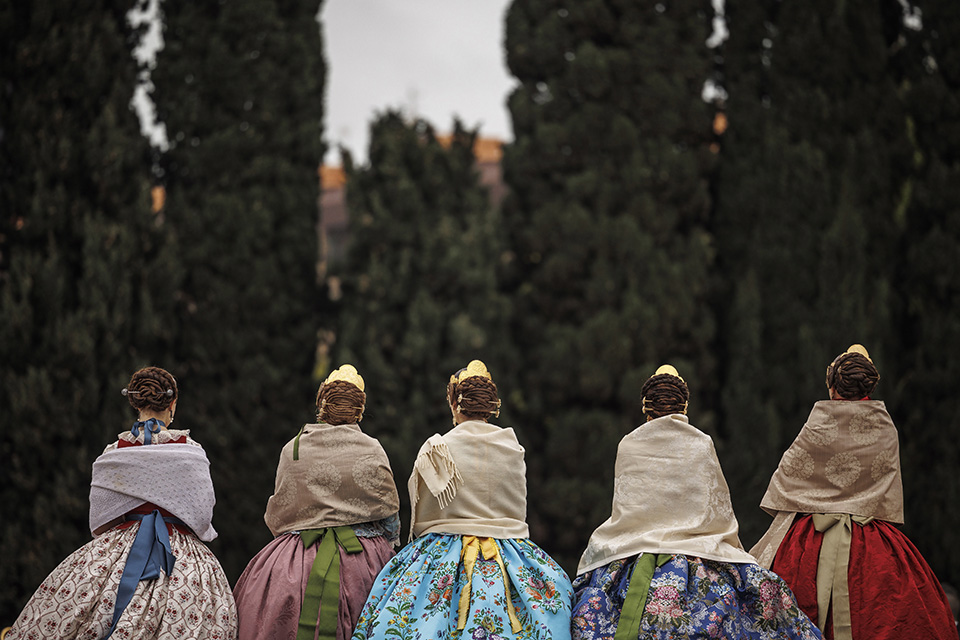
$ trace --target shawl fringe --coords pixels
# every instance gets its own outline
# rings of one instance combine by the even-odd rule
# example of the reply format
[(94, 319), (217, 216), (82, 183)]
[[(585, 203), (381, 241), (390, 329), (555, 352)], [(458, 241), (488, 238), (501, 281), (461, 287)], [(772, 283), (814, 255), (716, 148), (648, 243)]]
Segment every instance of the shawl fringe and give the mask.
[(408, 487), (410, 492), (411, 500), (411, 514), (410, 539), (413, 540), (413, 532), (416, 519), (416, 508), (419, 498), (419, 486), (421, 478), (425, 483), (429, 491), (437, 499), (441, 509), (447, 507), (456, 496), (459, 489), (463, 483), (463, 479), (448, 447), (440, 435), (435, 434), (426, 441), (418, 455), (414, 465), (414, 471), (411, 475)]

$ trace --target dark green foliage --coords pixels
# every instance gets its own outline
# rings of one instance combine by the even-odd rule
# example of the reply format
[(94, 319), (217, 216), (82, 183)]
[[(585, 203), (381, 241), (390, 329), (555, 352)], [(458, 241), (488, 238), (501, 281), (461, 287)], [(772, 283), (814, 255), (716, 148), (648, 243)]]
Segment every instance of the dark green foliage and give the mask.
[(135, 84), (136, 66), (128, 48), (125, 2), (64, 3), (42, 1), (5, 3), (0, 10), (0, 143), (0, 458), (0, 501), (3, 505), (0, 532), (0, 626), (10, 624), (49, 571), (88, 539), (88, 498), (91, 463), (104, 446), (132, 422), (132, 411), (119, 393), (134, 369), (145, 364), (169, 335), (162, 318), (171, 300), (175, 271), (162, 253), (165, 230), (149, 209), (149, 150), (129, 105)]
[(509, 99), (516, 140), (505, 152), (504, 171), (511, 192), (503, 216), (514, 255), (504, 283), (513, 298), (515, 339), (519, 346), (516, 391), (522, 399), (521, 428), (529, 432), (530, 535), (572, 571), (590, 531), (609, 515), (613, 462), (618, 440), (641, 421), (639, 388), (660, 364), (668, 361), (678, 367), (693, 389), (692, 420), (709, 431), (714, 423), (711, 399), (713, 319), (706, 305), (714, 245), (706, 226), (711, 205), (710, 182), (716, 158), (711, 151), (713, 108), (700, 99), (701, 88), (713, 69), (712, 52), (703, 45), (712, 30), (710, 2), (623, 3), (598, 0), (550, 3), (516, 0), (507, 12), (507, 63), (520, 84)]
[[(515, 426), (527, 453), (531, 536), (572, 571), (590, 533), (608, 514), (617, 441), (643, 420), (638, 389), (660, 363), (674, 363), (691, 386), (691, 421), (715, 437), (748, 548), (770, 522), (757, 506), (771, 473), (815, 401), (824, 398), (823, 373), (830, 359), (854, 341), (868, 346), (883, 376), (878, 391), (900, 428), (908, 534), (943, 580), (960, 583), (958, 402), (960, 324), (960, 7), (955, 0), (926, 0), (919, 32), (905, 27), (899, 2), (795, 0), (725, 3), (731, 38), (717, 51), (705, 47), (713, 11), (709, 0), (643, 3), (614, 0), (515, 0), (506, 18), (506, 56), (519, 85), (510, 98), (516, 140), (505, 149), (504, 170), (511, 192), (502, 212), (491, 207), (474, 168), (474, 133), (457, 124), (449, 146), (439, 143), (429, 125), (386, 113), (373, 124), (368, 165), (348, 167), (352, 244), (338, 277), (342, 285), (333, 359), (317, 369), (352, 361), (367, 381), (366, 431), (382, 439), (402, 493), (417, 449), (425, 438), (451, 424), (444, 393), (448, 375), (475, 357), (488, 362), (505, 403), (500, 425)], [(87, 501), (91, 462), (133, 415), (118, 392), (136, 367), (157, 363), (177, 375), (183, 388), (177, 426), (190, 429), (209, 451), (218, 498), (215, 550), (232, 580), (270, 537), (261, 520), (280, 448), (313, 414), (315, 348), (326, 310), (317, 289), (316, 205), (324, 67), (316, 8), (289, 1), (164, 2), (166, 44), (153, 75), (158, 108), (174, 146), (161, 159), (168, 204), (159, 215), (148, 209), (150, 154), (128, 106), (136, 78), (125, 17), (131, 2), (60, 3), (38, 0), (0, 6), (0, 501), (0, 626), (10, 623), (46, 573), (87, 539)], [(730, 98), (715, 106), (700, 99), (702, 83), (718, 69)], [(718, 107), (730, 121), (722, 137), (710, 130)]]
[(955, 390), (960, 374), (960, 273), (956, 262), (960, 256), (960, 51), (960, 5), (942, 0), (922, 4), (924, 31), (908, 34), (908, 45), (904, 52), (904, 74), (899, 89), (908, 113), (906, 126), (914, 151), (909, 183), (905, 186), (898, 221), (902, 230), (897, 290), (903, 301), (903, 317), (899, 319), (900, 377), (888, 380), (896, 395), (895, 415), (900, 429), (906, 510), (905, 530), (930, 563), (940, 579), (956, 585), (960, 582), (960, 551), (957, 544), (960, 519), (956, 506), (960, 500), (960, 445), (956, 436), (960, 422), (960, 398)]
[[(905, 134), (905, 115), (897, 94), (895, 41), (899, 32), (899, 14), (891, 14), (872, 1), (843, 2), (772, 2), (729, 6), (731, 36), (723, 51), (729, 101), (725, 108), (731, 125), (724, 136), (714, 221), (721, 280), (717, 295), (722, 370), (722, 432), (728, 443), (729, 478), (745, 544), (753, 544), (770, 521), (757, 507), (781, 453), (795, 437), (814, 401), (826, 398), (824, 371), (831, 359), (855, 341), (866, 344), (886, 379), (897, 379), (895, 351), (897, 224), (894, 214), (902, 197), (911, 152)], [(877, 395), (881, 400), (893, 390), (882, 383)]]
[[(398, 113), (387, 112), (372, 124), (367, 165), (355, 167), (346, 155), (347, 199), (351, 217), (351, 242), (341, 276), (343, 289), (333, 367), (346, 362), (355, 364), (365, 380), (368, 399), (363, 428), (382, 442), (388, 454), (405, 504), (405, 482), (421, 443), (432, 434), (445, 432), (452, 423), (446, 400), (446, 385), (450, 375), (473, 359), (484, 360), (499, 385), (505, 412), (499, 424), (509, 425), (511, 404), (505, 342), (508, 307), (496, 291), (495, 269), (503, 252), (499, 212), (492, 208), (475, 171), (473, 149), (476, 134), (457, 122), (448, 149), (439, 142), (427, 122), (405, 123)], [(406, 524), (407, 508), (400, 510)]]
[(182, 382), (177, 426), (192, 429), (192, 435), (207, 448), (219, 502), (214, 523), (222, 536), (212, 545), (232, 581), (271, 535), (261, 521), (266, 501), (272, 492), (276, 463), (282, 445), (312, 416), (316, 381), (311, 378), (320, 310), (316, 279), (318, 167), (323, 151), (320, 128), (325, 70), (315, 3), (250, 0), (217, 3), (171, 0), (163, 2), (165, 47), (159, 55), (153, 77), (159, 118), (166, 124), (172, 147), (162, 159), (168, 196), (165, 216), (176, 231), (175, 254), (186, 275), (178, 292), (175, 343), (164, 363)]

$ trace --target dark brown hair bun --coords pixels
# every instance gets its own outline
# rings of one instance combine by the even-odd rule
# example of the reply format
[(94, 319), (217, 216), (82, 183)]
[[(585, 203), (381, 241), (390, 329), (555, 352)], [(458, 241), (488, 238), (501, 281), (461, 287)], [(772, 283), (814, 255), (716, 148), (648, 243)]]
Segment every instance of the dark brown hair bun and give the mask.
[(162, 412), (169, 408), (172, 401), (178, 399), (178, 387), (175, 378), (168, 372), (161, 368), (152, 366), (143, 368), (134, 373), (126, 387), (122, 390), (122, 394), (126, 396), (131, 406), (138, 411), (149, 410), (156, 412)]

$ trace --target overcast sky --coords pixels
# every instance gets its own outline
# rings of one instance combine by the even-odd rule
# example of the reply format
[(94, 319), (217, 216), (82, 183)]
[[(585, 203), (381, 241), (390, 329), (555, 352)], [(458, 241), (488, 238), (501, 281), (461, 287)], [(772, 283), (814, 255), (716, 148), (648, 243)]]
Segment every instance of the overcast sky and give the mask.
[(338, 165), (337, 144), (347, 147), (356, 160), (366, 159), (369, 125), (375, 114), (393, 107), (426, 119), (440, 132), (450, 131), (455, 114), (468, 126), (480, 126), (481, 135), (507, 139), (512, 136), (505, 101), (514, 83), (505, 66), (503, 47), (503, 18), (510, 0), (325, 0), (321, 14), (328, 71), (326, 91), (326, 138), (330, 147), (326, 161)]
[[(320, 14), (328, 72), (326, 91), (325, 136), (329, 149), (324, 162), (339, 165), (338, 145), (346, 146), (359, 163), (366, 160), (370, 122), (386, 109), (399, 109), (409, 116), (426, 118), (438, 132), (450, 132), (455, 114), (469, 127), (479, 127), (481, 135), (509, 141), (513, 136), (505, 100), (516, 83), (506, 68), (503, 47), (504, 15), (511, 0), (324, 0)], [(163, 45), (160, 0), (145, 0), (129, 14), (132, 24), (145, 23), (149, 28), (134, 56), (152, 66), (157, 52)], [(133, 99), (145, 134), (163, 151), (168, 147), (165, 125), (155, 122), (155, 110), (147, 95), (149, 84), (138, 87)], [(724, 17), (724, 0), (710, 0), (715, 10), (714, 29), (705, 46), (716, 47), (728, 37)], [(705, 78), (703, 99), (710, 100), (723, 90)], [(907, 14), (908, 0), (900, 0)]]

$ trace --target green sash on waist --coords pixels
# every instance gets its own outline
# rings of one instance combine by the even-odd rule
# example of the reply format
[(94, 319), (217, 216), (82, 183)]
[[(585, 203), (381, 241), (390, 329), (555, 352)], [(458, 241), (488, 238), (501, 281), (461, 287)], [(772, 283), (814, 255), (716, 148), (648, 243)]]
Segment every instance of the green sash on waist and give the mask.
[(614, 640), (637, 640), (651, 582), (656, 569), (670, 560), (673, 556), (669, 554), (655, 554), (642, 553), (636, 561), (619, 619)]
[(835, 640), (852, 640), (852, 616), (850, 607), (848, 577), (849, 562), (853, 523), (863, 526), (873, 521), (873, 517), (845, 514), (811, 514), (815, 530), (823, 534), (818, 562), (817, 581), (817, 597), (818, 615), (817, 626), (825, 634), (828, 612), (832, 611), (833, 636)]
[[(297, 633), (296, 640), (313, 640), (316, 633), (319, 640), (335, 640), (339, 614), (340, 572), (339, 547), (344, 548), (349, 554), (360, 553), (363, 549), (350, 526), (304, 530), (300, 534), (305, 549), (321, 539), (307, 582)], [(321, 602), (324, 592), (332, 599), (321, 611)]]

